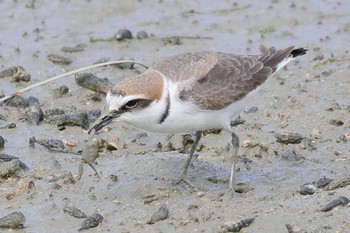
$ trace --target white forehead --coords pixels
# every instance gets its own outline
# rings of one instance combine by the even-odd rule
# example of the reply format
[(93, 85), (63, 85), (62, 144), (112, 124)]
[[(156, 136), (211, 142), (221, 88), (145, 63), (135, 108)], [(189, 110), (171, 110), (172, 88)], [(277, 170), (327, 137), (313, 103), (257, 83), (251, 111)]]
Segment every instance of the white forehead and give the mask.
[(137, 98), (144, 98), (144, 96), (130, 96), (116, 95), (112, 93), (109, 91), (106, 96), (106, 101), (109, 108), (109, 111), (116, 110), (118, 110), (129, 101), (134, 99)]

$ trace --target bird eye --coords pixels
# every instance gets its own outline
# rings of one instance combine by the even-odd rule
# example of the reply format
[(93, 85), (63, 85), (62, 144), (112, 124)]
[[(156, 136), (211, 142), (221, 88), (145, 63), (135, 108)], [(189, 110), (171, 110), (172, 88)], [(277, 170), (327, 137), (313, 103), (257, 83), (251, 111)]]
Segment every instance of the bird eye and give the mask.
[(132, 100), (128, 101), (125, 105), (124, 104), (125, 108), (130, 109), (135, 108), (137, 105), (138, 107), (139, 101), (140, 100)]

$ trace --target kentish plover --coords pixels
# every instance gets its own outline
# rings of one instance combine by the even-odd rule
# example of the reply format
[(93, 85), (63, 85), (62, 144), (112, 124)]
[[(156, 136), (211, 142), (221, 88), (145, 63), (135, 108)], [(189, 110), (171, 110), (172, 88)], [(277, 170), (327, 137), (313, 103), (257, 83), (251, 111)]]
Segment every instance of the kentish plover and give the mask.
[(95, 132), (114, 121), (121, 121), (147, 131), (161, 133), (191, 133), (196, 132), (196, 138), (180, 177), (177, 181), (184, 180), (193, 154), (204, 130), (211, 129), (224, 129), (232, 135), (233, 155), (229, 187), (233, 190), (235, 165), (239, 146), (239, 139), (232, 129), (231, 121), (238, 117), (248, 100), (269, 77), (290, 61), (297, 57), (305, 54), (307, 50), (303, 48), (294, 49), (294, 46), (278, 50), (274, 47), (268, 48), (260, 45), (260, 55), (239, 55), (217, 52), (204, 52), (186, 53), (163, 59), (148, 69), (143, 73), (135, 76), (129, 77), (118, 83), (108, 92), (106, 98), (109, 109), (108, 115), (104, 116), (101, 121), (92, 128)]

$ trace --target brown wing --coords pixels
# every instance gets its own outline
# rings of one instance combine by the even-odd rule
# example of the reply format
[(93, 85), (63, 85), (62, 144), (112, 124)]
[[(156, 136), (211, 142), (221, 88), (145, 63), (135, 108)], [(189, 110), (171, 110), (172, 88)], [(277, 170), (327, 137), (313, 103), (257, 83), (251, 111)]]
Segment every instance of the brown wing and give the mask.
[[(241, 99), (264, 82), (276, 69), (277, 65), (287, 57), (288, 57), (293, 49), (293, 46), (283, 50), (277, 50), (273, 47), (269, 49), (263, 46), (260, 46), (261, 55), (251, 56), (244, 56), (222, 53), (217, 53), (217, 62), (206, 74), (196, 78), (196, 81), (191, 83), (190, 88), (183, 88), (180, 92), (180, 98), (183, 100), (190, 100), (199, 105), (202, 109), (211, 110), (217, 110), (225, 108), (234, 102)], [(187, 70), (183, 70), (182, 73), (186, 73)], [(165, 73), (166, 77), (169, 74)]]

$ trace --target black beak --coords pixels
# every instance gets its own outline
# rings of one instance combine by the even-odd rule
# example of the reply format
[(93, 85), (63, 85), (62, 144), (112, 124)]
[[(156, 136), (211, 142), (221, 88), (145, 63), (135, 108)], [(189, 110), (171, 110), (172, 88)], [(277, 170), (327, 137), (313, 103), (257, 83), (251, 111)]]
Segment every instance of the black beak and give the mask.
[(95, 133), (107, 125), (111, 123), (113, 119), (118, 117), (121, 114), (112, 114), (114, 115), (111, 114), (104, 116), (99, 123), (95, 124), (88, 132), (89, 135), (92, 131), (94, 131), (93, 135)]

